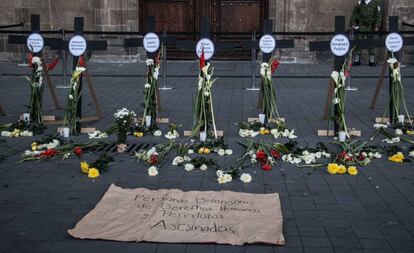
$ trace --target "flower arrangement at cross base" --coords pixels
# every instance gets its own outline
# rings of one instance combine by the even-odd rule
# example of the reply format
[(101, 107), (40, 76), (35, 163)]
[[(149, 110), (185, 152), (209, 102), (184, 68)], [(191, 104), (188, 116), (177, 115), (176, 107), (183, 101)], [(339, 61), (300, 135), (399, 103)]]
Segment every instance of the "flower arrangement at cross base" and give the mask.
[(70, 86), (67, 105), (66, 107), (65, 114), (63, 122), (63, 127), (68, 127), (70, 135), (76, 135), (80, 133), (80, 123), (81, 125), (80, 119), (77, 114), (77, 110), (80, 99), (82, 95), (82, 91), (80, 87), (80, 80), (82, 73), (86, 71), (86, 69), (84, 66), (84, 61), (82, 56), (79, 57), (77, 65), (75, 69), (72, 74), (70, 82)]
[(146, 122), (146, 118), (151, 116), (151, 121), (150, 126), (156, 125), (156, 121), (158, 113), (158, 103), (159, 103), (157, 95), (158, 89), (158, 80), (160, 65), (160, 59), (162, 54), (162, 50), (157, 53), (154, 59), (146, 59), (147, 70), (147, 74), (144, 86), (144, 108), (142, 124), (143, 126)]
[(169, 130), (165, 136), (165, 138), (169, 139), (170, 140), (175, 139), (179, 137), (179, 134), (177, 130), (183, 125), (177, 124), (169, 124)]
[(126, 107), (122, 109), (117, 111), (114, 115), (116, 119), (116, 130), (118, 135), (117, 138), (118, 152), (121, 153), (125, 151), (126, 147), (128, 133), (131, 131), (131, 125), (136, 115), (133, 111), (129, 111)]
[[(391, 108), (393, 118), (389, 120), (394, 124), (398, 124), (396, 123), (404, 124), (404, 116), (406, 116), (411, 127), (412, 125), (412, 120), (408, 111), (405, 100), (404, 88), (401, 75), (400, 64), (397, 58), (394, 57), (393, 53), (392, 56), (387, 61), (389, 65), (391, 72), (392, 85), (391, 90), (390, 99), (385, 112), (384, 117), (390, 106)], [(401, 113), (401, 105), (404, 109), (404, 114)], [(402, 116), (402, 123), (398, 118)]]
[(243, 138), (250, 137), (255, 137), (259, 135), (272, 135), (276, 139), (282, 137), (292, 139), (298, 138), (295, 134), (295, 129), (290, 130), (286, 128), (282, 122), (277, 122), (263, 123), (255, 121), (253, 122), (241, 122), (236, 124), (239, 128), (239, 136)]
[(345, 59), (344, 63), (340, 72), (334, 71), (332, 72), (331, 77), (334, 82), (334, 93), (330, 108), (330, 113), (331, 117), (329, 119), (329, 124), (332, 120), (338, 124), (338, 131), (346, 134), (344, 135), (348, 138), (350, 137), (348, 132), (345, 115), (346, 113), (345, 109), (346, 107), (346, 89), (345, 91), (346, 80), (350, 73), (352, 66), (352, 56), (354, 48), (349, 52), (349, 56)]
[(305, 146), (306, 147), (298, 146), (297, 147), (297, 143), (293, 141), (289, 141), (289, 142), (283, 145), (289, 150), (289, 153), (282, 156), (282, 160), (289, 163), (299, 166), (303, 165), (312, 167), (321, 166), (324, 164), (318, 163), (318, 160), (323, 159), (330, 159), (332, 155), (331, 154), (328, 149), (324, 144), (320, 142), (315, 145), (311, 147)]
[(200, 70), (198, 86), (197, 95), (195, 103), (193, 107), (193, 119), (192, 136), (196, 136), (201, 132), (205, 132), (209, 138), (217, 138), (217, 132), (213, 107), (212, 86), (216, 79), (213, 80), (212, 78), (214, 70), (210, 63), (205, 64), (204, 51), (202, 53), (200, 60)]
[(276, 163), (282, 159), (283, 155), (288, 154), (289, 150), (287, 147), (280, 143), (276, 143), (254, 142), (249, 140), (244, 142), (240, 143), (245, 149), (245, 152), (240, 159), (236, 160), (240, 163), (239, 168), (243, 168), (246, 161), (252, 165), (259, 164), (263, 171), (268, 171), (272, 170), (272, 167), (276, 165)]
[[(399, 163), (407, 163), (411, 162), (411, 159), (407, 158), (409, 157), (414, 157), (414, 146), (409, 147), (408, 150), (404, 147), (402, 147), (395, 145), (387, 145), (389, 146), (384, 146), (382, 147), (385, 152), (388, 156), (388, 160), (392, 162)], [(406, 152), (407, 156), (405, 154)]]
[(164, 143), (158, 144), (153, 147), (135, 152), (134, 157), (139, 161), (143, 161), (146, 165), (150, 166), (148, 169), (148, 175), (150, 176), (154, 176), (158, 175), (159, 170), (165, 161), (166, 158), (171, 151), (175, 148), (177, 144), (173, 141), (169, 141)]
[(31, 90), (31, 96), (29, 104), (30, 121), (37, 123), (35, 124), (43, 125), (42, 105), (43, 103), (43, 64), (40, 57), (35, 56), (31, 58), (30, 64), (31, 62), (33, 68), (33, 72), (31, 78), (27, 77), (25, 78), (29, 81)]
[(335, 157), (332, 163), (328, 164), (327, 168), (327, 172), (332, 175), (337, 174), (343, 174), (347, 173), (351, 175), (358, 175), (358, 170), (356, 166), (364, 166), (368, 165), (375, 159), (380, 159), (382, 156), (375, 146), (371, 146), (367, 145), (367, 142), (361, 142), (357, 140), (348, 141), (337, 143), (341, 148), (339, 153)]
[(19, 120), (15, 123), (1, 124), (0, 127), (0, 135), (3, 137), (12, 137), (16, 138), (21, 137), (31, 137), (34, 135), (41, 134), (44, 132), (45, 126), (43, 125), (34, 124), (30, 122), (28, 122), (21, 120)]
[(100, 173), (107, 171), (109, 168), (109, 164), (114, 161), (113, 157), (112, 157), (105, 153), (102, 153), (97, 160), (90, 164), (89, 164), (85, 161), (81, 162), (80, 165), (81, 171), (88, 176), (88, 177), (93, 179), (98, 177), (102, 174)]
[(221, 136), (221, 138), (210, 140), (205, 142), (197, 143), (191, 145), (191, 149), (193, 152), (197, 152), (199, 154), (206, 154), (215, 153), (220, 156), (228, 155), (232, 155), (233, 154), (233, 150), (225, 143), (223, 138)]
[[(104, 142), (74, 143), (76, 142), (60, 142), (59, 139), (54, 139), (48, 143), (44, 143), (43, 144), (41, 140), (33, 142), (30, 150), (26, 150), (24, 154), (22, 154), (21, 159), (18, 163), (21, 163), (27, 161), (37, 161), (39, 162), (59, 158), (63, 160), (68, 158), (74, 156), (80, 157), (85, 151), (90, 151), (95, 150), (108, 144)], [(46, 144), (45, 147), (42, 145)]]
[(262, 111), (265, 116), (265, 122), (270, 122), (274, 116), (278, 118), (279, 116), (277, 105), (276, 92), (273, 83), (272, 79), (272, 75), (276, 70), (279, 67), (280, 63), (276, 58), (272, 57), (266, 64), (266, 62), (262, 62), (260, 71), (262, 83), (262, 95), (261, 107)]

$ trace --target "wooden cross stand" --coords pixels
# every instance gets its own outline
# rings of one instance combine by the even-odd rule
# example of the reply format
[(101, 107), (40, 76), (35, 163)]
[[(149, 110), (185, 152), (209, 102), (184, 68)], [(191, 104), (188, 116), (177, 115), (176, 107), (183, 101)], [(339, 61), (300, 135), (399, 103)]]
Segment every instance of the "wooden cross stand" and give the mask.
[[(147, 59), (154, 59), (156, 55), (160, 48), (160, 40), (164, 47), (164, 43), (174, 43), (174, 41), (167, 37), (163, 35), (162, 40), (158, 39), (160, 38), (155, 34), (155, 16), (147, 16), (145, 19), (145, 34), (144, 38), (128, 38), (124, 40), (124, 47), (127, 48), (136, 47), (140, 47), (144, 46), (146, 51)], [(156, 90), (156, 95), (157, 113), (162, 110), (159, 89)], [(158, 45), (154, 48), (153, 46), (146, 46), (144, 40), (148, 37), (150, 37), (146, 35), (151, 35), (153, 41), (152, 45)], [(159, 123), (169, 123), (169, 119), (165, 118), (157, 117), (156, 122)], [(137, 118), (136, 121), (138, 122), (142, 122), (143, 118)], [(163, 83), (165, 80), (166, 76), (163, 76)], [(162, 66), (164, 71), (165, 66)], [(165, 54), (165, 51), (162, 53)], [(163, 62), (166, 64), (166, 61)]]
[[(391, 102), (392, 96), (391, 98), (392, 90), (392, 77), (391, 79), (392, 74), (389, 68), (389, 64), (387, 63), (387, 59), (391, 56), (391, 52), (396, 53), (402, 49), (403, 45), (414, 45), (414, 38), (402, 38), (398, 33), (398, 16), (389, 16), (389, 29), (390, 35), (386, 38), (391, 38), (386, 40), (386, 46), (388, 50), (385, 55), (384, 63), (379, 77), (374, 95), (372, 99), (370, 109), (374, 109), (384, 80), (387, 68), (389, 69), (389, 96), (390, 100), (389, 113), (389, 117), (384, 118), (382, 117), (376, 117), (375, 120), (376, 123), (381, 123), (383, 124), (390, 123), (394, 124), (396, 122), (393, 122), (395, 118), (391, 106), (392, 100)], [(389, 45), (388, 40), (393, 40), (394, 47)], [(394, 57), (398, 57), (395, 54)]]
[[(42, 62), (43, 72), (47, 82), (49, 91), (50, 91), (55, 108), (56, 109), (61, 109), (56, 93), (55, 88), (50, 77), (47, 66), (43, 48), (45, 46), (53, 46), (54, 44), (61, 43), (61, 39), (51, 38), (43, 38), (40, 34), (40, 15), (31, 15), (31, 34), (28, 36), (8, 35), (8, 42), (11, 44), (26, 45), (28, 49), (32, 52), (34, 56), (40, 57)], [(51, 115), (44, 115), (43, 119), (46, 124), (51, 121), (55, 121), (55, 116)], [(37, 41), (36, 45), (32, 44), (32, 39)], [(23, 119), (22, 115), (20, 118)]]
[[(204, 16), (201, 21), (200, 41), (198, 42), (202, 41), (207, 42), (213, 44), (213, 48), (214, 48), (211, 54), (210, 55), (206, 54), (205, 53), (206, 64), (213, 56), (215, 51), (233, 51), (236, 45), (233, 43), (214, 43), (211, 39), (211, 31), (210, 22), (209, 18)], [(198, 49), (195, 42), (191, 41), (177, 41), (177, 49), (182, 50), (191, 50)], [(224, 136), (224, 131), (216, 130), (217, 136), (221, 137)], [(192, 136), (192, 131), (184, 131), (184, 136)]]
[[(343, 37), (348, 41), (348, 46), (346, 51), (339, 54), (333, 51), (332, 53), (335, 55), (334, 60), (334, 70), (340, 72), (343, 65), (345, 61), (345, 56), (348, 52), (351, 46), (351, 42), (346, 38), (345, 31), (345, 16), (335, 16), (335, 35)], [(310, 51), (326, 51), (331, 49), (331, 41), (318, 41), (314, 42), (310, 42)], [(326, 102), (324, 115), (324, 119), (328, 119), (329, 109), (333, 99), (334, 93), (334, 83), (331, 78), (329, 85), (328, 93)], [(334, 125), (334, 130), (318, 130), (318, 136), (338, 136), (338, 131), (339, 127), (337, 122), (335, 120)], [(352, 129), (348, 132), (350, 136), (361, 136), (361, 131)], [(365, 41), (358, 42), (358, 46), (368, 46)], [(334, 112), (337, 113), (336, 104), (334, 107)], [(355, 41), (352, 42), (356, 45)]]
[[(255, 79), (256, 75), (256, 62), (255, 58), (257, 49), (261, 50), (263, 54), (263, 62), (268, 62), (271, 58), (273, 53), (276, 48), (294, 48), (294, 40), (275, 40), (272, 34), (272, 28), (273, 24), (272, 20), (265, 20), (263, 28), (263, 34), (262, 38), (258, 41), (255, 40), (255, 35), (254, 31), (252, 41), (247, 41), (243, 42), (242, 47), (245, 49), (252, 49), (252, 87), (245, 90), (260, 90), (257, 106), (259, 108), (261, 108), (261, 102), (263, 95), (263, 89), (256, 88), (256, 83)], [(268, 120), (270, 122), (285, 122), (285, 118), (273, 118)], [(259, 118), (248, 118), (248, 122), (255, 122), (259, 121)], [(263, 85), (261, 82), (261, 88)]]
[[(81, 123), (84, 122), (94, 121), (98, 120), (102, 118), (102, 111), (100, 107), (92, 81), (91, 77), (88, 71), (85, 60), (85, 65), (86, 71), (81, 74), (79, 78), (79, 87), (81, 91), (81, 95), (78, 102), (77, 107), (77, 117), (79, 117)], [(55, 49), (62, 49), (62, 47), (69, 50), (73, 57), (73, 71), (74, 71), (79, 61), (79, 57), (83, 57), (86, 51), (105, 50), (107, 49), (107, 41), (88, 41), (83, 37), (84, 21), (84, 17), (75, 17), (74, 22), (74, 35), (68, 42), (66, 41), (60, 46)], [(96, 111), (96, 115), (90, 116), (82, 116), (82, 86), (83, 76), (85, 76), (88, 86), (89, 91)], [(95, 128), (84, 128), (80, 127), (80, 133), (87, 133), (95, 131)], [(56, 123), (62, 123), (62, 120)], [(76, 43), (76, 47), (74, 46)]]

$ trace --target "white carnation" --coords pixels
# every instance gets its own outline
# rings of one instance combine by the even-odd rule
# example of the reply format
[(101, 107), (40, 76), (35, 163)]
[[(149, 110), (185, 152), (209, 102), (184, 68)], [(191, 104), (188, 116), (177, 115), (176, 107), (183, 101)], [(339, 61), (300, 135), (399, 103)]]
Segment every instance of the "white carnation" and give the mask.
[(242, 173), (240, 177), (240, 180), (244, 183), (250, 183), (252, 180), (252, 178), (250, 174), (246, 173)]

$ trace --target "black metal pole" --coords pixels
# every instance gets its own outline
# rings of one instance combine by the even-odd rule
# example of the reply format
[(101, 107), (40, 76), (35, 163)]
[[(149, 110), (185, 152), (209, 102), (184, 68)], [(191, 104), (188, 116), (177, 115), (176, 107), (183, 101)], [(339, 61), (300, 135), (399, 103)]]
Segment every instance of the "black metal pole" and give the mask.
[[(78, 35), (83, 36), (84, 24), (84, 18), (82, 17), (75, 17), (74, 22), (74, 36)], [(80, 95), (79, 100), (77, 106), (77, 118), (80, 119), (82, 118), (82, 73), (79, 78), (79, 90), (81, 94)], [(73, 56), (73, 66), (72, 70), (74, 71), (76, 69), (79, 59), (80, 56)], [(81, 127), (80, 123), (78, 123), (76, 129), (77, 127), (77, 132), (80, 132)]]
[[(393, 102), (392, 89), (393, 85), (392, 74), (391, 68), (389, 68), (389, 99), (389, 112), (390, 122), (393, 126), (396, 122), (396, 118), (399, 116), (394, 114), (392, 106)], [(390, 33), (397, 32), (398, 32), (398, 16), (390, 16), (389, 19), (389, 29)], [(394, 55), (394, 57), (398, 58), (397, 55)], [(391, 54), (389, 53), (388, 53), (389, 55)]]
[[(335, 34), (344, 34), (345, 32), (345, 16), (336, 16), (335, 19)], [(334, 70), (340, 72), (344, 63), (345, 59), (345, 55), (340, 57), (336, 56), (334, 58)], [(334, 107), (335, 120), (334, 121), (334, 136), (338, 136), (339, 129), (339, 125), (337, 121), (337, 117), (339, 112), (339, 108), (337, 104), (335, 104)]]

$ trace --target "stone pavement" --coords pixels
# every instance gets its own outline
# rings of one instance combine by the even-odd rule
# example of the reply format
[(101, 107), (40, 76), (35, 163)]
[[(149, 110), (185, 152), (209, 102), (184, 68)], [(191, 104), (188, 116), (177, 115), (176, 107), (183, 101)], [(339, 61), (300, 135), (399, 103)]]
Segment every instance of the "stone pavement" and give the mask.
[[(16, 165), (19, 154), (10, 157), (0, 163), (0, 252), (199, 252), (414, 252), (414, 166), (409, 164), (398, 165), (383, 158), (366, 167), (361, 168), (358, 176), (329, 176), (324, 169), (299, 168), (283, 163), (269, 172), (251, 168), (247, 170), (254, 177), (251, 184), (243, 184), (237, 180), (225, 185), (217, 184), (214, 170), (185, 172), (183, 169), (166, 164), (157, 177), (148, 177), (146, 168), (135, 161), (130, 154), (113, 154), (116, 162), (110, 165), (110, 170), (94, 181), (81, 174), (78, 157), (63, 161), (55, 160), (38, 164), (30, 162)], [(72, 238), (65, 232), (95, 206), (111, 183), (128, 188), (144, 187), (149, 189), (174, 188), (185, 190), (227, 190), (257, 193), (279, 193), (284, 217), (284, 233), (287, 243), (285, 247), (258, 245), (235, 246), (206, 244), (127, 243), (106, 241), (78, 240)], [(327, 123), (321, 119), (332, 64), (326, 64), (281, 65), (275, 78), (281, 115), (286, 118), (288, 127), (296, 129), (299, 143), (312, 145), (319, 141), (330, 142), (331, 138), (316, 136), (317, 129), (327, 128)], [(242, 152), (235, 124), (259, 113), (256, 108), (257, 92), (242, 90), (250, 86), (250, 64), (245, 62), (217, 62), (215, 73), (219, 78), (213, 89), (218, 129), (225, 130), (225, 139), (235, 151), (235, 155), (224, 158), (217, 158), (223, 167), (229, 166)], [(113, 113), (122, 106), (140, 113), (145, 64), (91, 64), (90, 69), (105, 117), (97, 123), (88, 124), (103, 130), (113, 121)], [(363, 140), (373, 136), (373, 117), (382, 115), (387, 99), (387, 79), (375, 110), (368, 109), (381, 66), (374, 68), (362, 66), (353, 70), (352, 85), (360, 89), (347, 94), (347, 116), (350, 126), (363, 131)], [(168, 62), (168, 85), (176, 88), (169, 91), (161, 91), (161, 99), (164, 110), (161, 114), (174, 122), (183, 124), (182, 130), (190, 129), (192, 121), (191, 107), (196, 89), (197, 62)], [(29, 69), (9, 64), (0, 64), (0, 103), (9, 115), (0, 118), (1, 123), (14, 121), (25, 109), (24, 105), (28, 103), (29, 86), (20, 76), (29, 73)], [(408, 106), (414, 112), (414, 67), (410, 66), (402, 69), (405, 84)], [(8, 144), (21, 151), (27, 149), (35, 138), (7, 139)], [(59, 116), (63, 116), (63, 111), (53, 111), (50, 96), (46, 88), (44, 97), (46, 111)], [(93, 114), (93, 106), (86, 90), (84, 98), (84, 115)], [(161, 143), (161, 139), (146, 137), (138, 140), (130, 137), (129, 143)], [(55, 69), (52, 78), (56, 86), (61, 84), (60, 69)], [(58, 89), (60, 104), (64, 106), (67, 89)], [(94, 159), (99, 153), (91, 153), (83, 156), (81, 161)], [(46, 133), (55, 133), (56, 127), (50, 126)], [(75, 139), (86, 141), (86, 136), (80, 136)], [(182, 136), (179, 141), (187, 141)]]

